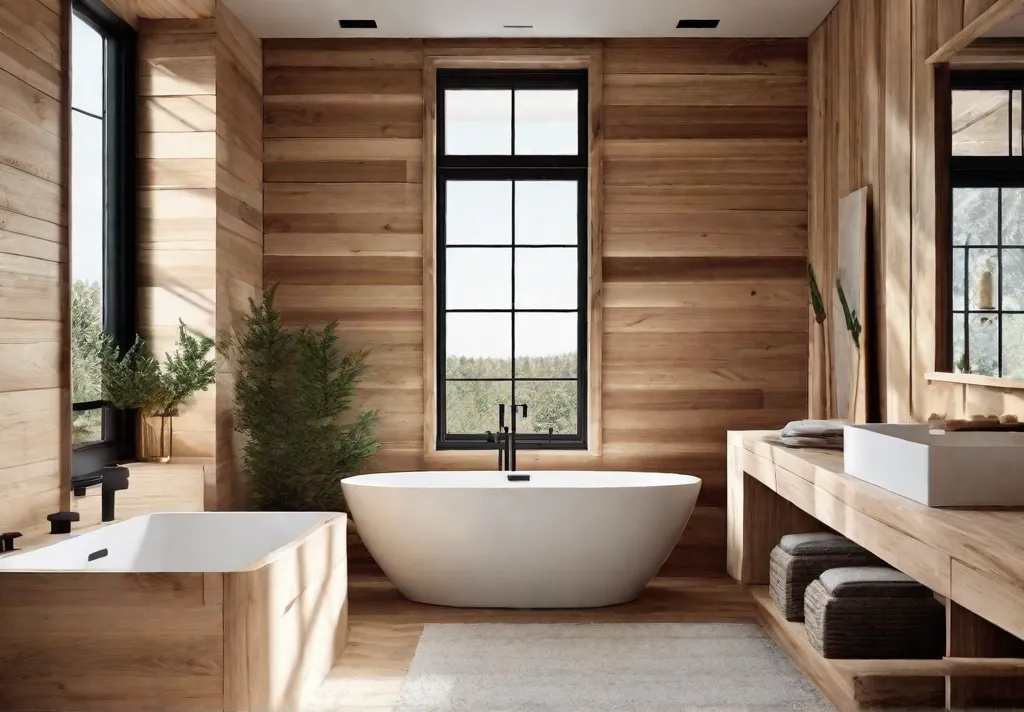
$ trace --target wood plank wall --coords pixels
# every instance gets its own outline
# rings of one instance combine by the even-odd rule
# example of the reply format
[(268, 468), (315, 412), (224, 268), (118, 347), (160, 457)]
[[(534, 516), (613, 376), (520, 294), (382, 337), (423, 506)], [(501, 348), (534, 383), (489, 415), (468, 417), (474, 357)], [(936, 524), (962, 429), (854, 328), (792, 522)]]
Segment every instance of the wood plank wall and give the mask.
[(63, 65), (65, 16), (63, 3), (22, 0), (3, 4), (0, 13), (0, 530), (20, 529), (44, 521), (45, 515), (58, 509), (62, 501), (61, 473), (70, 452), (62, 446), (70, 437), (68, 362), (65, 347), (65, 315), (68, 304), (66, 189), (67, 185)]
[[(222, 4), (217, 6), (215, 19), (139, 19), (141, 72), (140, 93), (140, 296), (142, 335), (158, 354), (174, 349), (180, 317), (189, 327), (212, 337), (235, 325), (262, 284), (262, 52), (259, 43)], [(244, 492), (237, 482), (234, 423), (232, 365), (220, 356), (216, 385), (196, 396), (175, 422), (174, 455), (215, 460), (216, 468), (208, 468), (207, 505), (210, 509), (238, 508), (244, 505)]]
[[(140, 334), (157, 356), (174, 350), (180, 318), (193, 330), (212, 336), (216, 333), (215, 310), (216, 299), (217, 137), (216, 27), (213, 19), (191, 20), (140, 19), (139, 23), (140, 82), (139, 197), (139, 296)], [(212, 458), (215, 454), (215, 389), (197, 395), (174, 422), (174, 456)]]
[[(992, 388), (928, 383), (923, 375), (935, 369), (936, 230), (935, 115), (935, 82), (933, 69), (925, 59), (993, 3), (988, 0), (842, 0), (810, 38), (810, 258), (822, 283), (832, 283), (827, 265), (835, 258), (838, 229), (838, 198), (866, 184), (873, 188), (875, 307), (872, 317), (877, 327), (877, 396), (883, 405), (882, 418), (891, 422), (924, 421), (933, 412), (957, 416), (975, 412), (1024, 412), (1024, 397)], [(823, 414), (824, 393), (822, 384), (811, 379), (811, 415)], [(812, 335), (812, 375), (820, 368), (821, 348)]]
[[(222, 3), (216, 13), (216, 70), (217, 92), (216, 145), (216, 321), (218, 334), (236, 327), (248, 310), (248, 300), (257, 296), (262, 288), (263, 256), (263, 74), (261, 45)], [(246, 495), (237, 465), (239, 439), (234, 430), (233, 363), (219, 355), (216, 389), (216, 500), (218, 509), (236, 509), (245, 507)]]
[[(603, 452), (598, 458), (582, 453), (523, 453), (522, 467), (653, 470), (693, 473), (705, 478), (699, 506), (665, 573), (677, 574), (724, 569), (725, 433), (729, 428), (776, 427), (806, 412), (807, 317), (805, 304), (807, 79), (805, 41), (623, 41), (604, 42), (604, 283)], [(423, 43), (419, 41), (290, 40), (265, 42), (265, 281), (279, 283), (278, 302), (289, 325), (319, 324), (338, 318), (346, 346), (373, 348), (372, 367), (359, 391), (359, 406), (381, 408), (384, 449), (372, 467), (377, 470), (492, 468), (494, 459), (485, 453), (424, 453), (423, 446), (423, 111)], [(489, 40), (496, 51), (525, 52), (522, 44)]]

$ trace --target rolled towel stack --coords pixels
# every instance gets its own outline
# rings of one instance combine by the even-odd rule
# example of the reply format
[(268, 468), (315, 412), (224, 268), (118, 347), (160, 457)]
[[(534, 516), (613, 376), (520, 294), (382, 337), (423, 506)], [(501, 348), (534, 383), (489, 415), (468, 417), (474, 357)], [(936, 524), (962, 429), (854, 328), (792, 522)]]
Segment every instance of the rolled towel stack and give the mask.
[(786, 446), (821, 448), (842, 450), (844, 441), (844, 425), (842, 421), (828, 420), (801, 420), (788, 423), (780, 433), (781, 440)]

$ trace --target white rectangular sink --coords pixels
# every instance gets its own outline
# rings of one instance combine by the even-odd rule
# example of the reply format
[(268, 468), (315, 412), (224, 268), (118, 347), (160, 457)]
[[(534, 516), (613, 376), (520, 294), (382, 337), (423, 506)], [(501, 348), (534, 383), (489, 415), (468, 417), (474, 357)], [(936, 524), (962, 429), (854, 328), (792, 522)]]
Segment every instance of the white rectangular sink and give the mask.
[(847, 474), (926, 505), (936, 507), (1024, 506), (1024, 433), (1008, 432), (955, 432), (931, 431), (927, 425), (867, 424), (846, 426), (844, 436), (844, 468)]

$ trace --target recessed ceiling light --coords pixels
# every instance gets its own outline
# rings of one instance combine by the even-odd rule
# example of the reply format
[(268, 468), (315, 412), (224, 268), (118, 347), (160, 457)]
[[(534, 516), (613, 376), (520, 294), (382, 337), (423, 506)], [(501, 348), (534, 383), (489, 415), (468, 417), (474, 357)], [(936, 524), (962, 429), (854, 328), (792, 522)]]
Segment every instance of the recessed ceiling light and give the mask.
[(677, 29), (714, 29), (718, 27), (720, 23), (720, 19), (682, 19), (684, 20), (679, 20), (676, 26)]
[(375, 20), (344, 20), (339, 20), (339, 24), (342, 29), (377, 29), (377, 24)]
[(509, 29), (531, 29), (535, 26), (532, 25), (520, 24), (505, 24), (502, 28)]

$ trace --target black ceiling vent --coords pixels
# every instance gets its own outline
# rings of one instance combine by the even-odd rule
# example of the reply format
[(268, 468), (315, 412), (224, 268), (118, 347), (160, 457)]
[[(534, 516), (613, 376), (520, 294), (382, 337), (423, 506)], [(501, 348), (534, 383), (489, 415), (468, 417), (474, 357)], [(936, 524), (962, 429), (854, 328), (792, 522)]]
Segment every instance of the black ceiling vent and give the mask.
[(720, 23), (720, 19), (682, 19), (684, 20), (679, 20), (676, 26), (677, 29), (716, 29)]
[(377, 29), (377, 24), (375, 20), (347, 20), (343, 19), (339, 20), (339, 24), (342, 29)]

